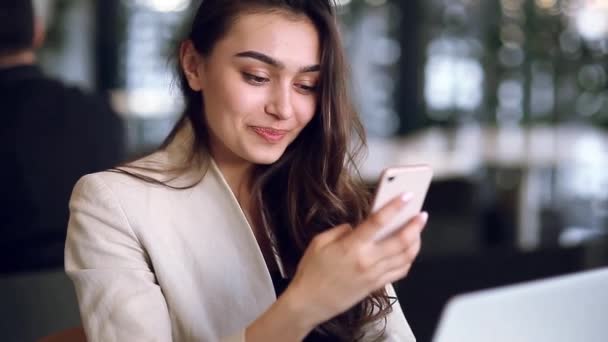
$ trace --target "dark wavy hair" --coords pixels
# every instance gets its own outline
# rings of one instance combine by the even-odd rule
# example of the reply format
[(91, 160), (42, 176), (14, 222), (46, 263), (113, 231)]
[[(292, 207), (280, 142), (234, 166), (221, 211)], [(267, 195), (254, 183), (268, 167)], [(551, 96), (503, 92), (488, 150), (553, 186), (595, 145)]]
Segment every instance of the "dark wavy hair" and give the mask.
[[(306, 17), (315, 25), (319, 33), (321, 50), (321, 66), (316, 114), (276, 163), (269, 165), (258, 165), (255, 170), (252, 197), (253, 208), (257, 208), (261, 223), (267, 231), (271, 232), (271, 244), (279, 254), (288, 275), (293, 276), (303, 253), (315, 235), (337, 225), (348, 223), (355, 226), (368, 215), (370, 207), (370, 193), (361, 180), (355, 164), (365, 145), (365, 135), (364, 130), (349, 98), (346, 60), (340, 37), (335, 10), (336, 4), (329, 0), (203, 0), (195, 16), (187, 40), (192, 41), (196, 50), (203, 56), (211, 54), (215, 45), (227, 32), (238, 17), (245, 14), (270, 12), (281, 13), (296, 18)], [(383, 320), (386, 324), (386, 316), (391, 310), (391, 299), (383, 289), (369, 296), (346, 312), (320, 325), (316, 330), (334, 341), (356, 341), (364, 336), (363, 326)], [(185, 111), (161, 148), (168, 146), (184, 125), (191, 124), (194, 130), (194, 143), (188, 163), (209, 157), (209, 134), (204, 114), (204, 94), (193, 90), (189, 87), (183, 71), (178, 63), (179, 84), (185, 100)], [(124, 167), (117, 167), (117, 171), (129, 174), (144, 180), (169, 186), (167, 181), (159, 180), (128, 170)], [(383, 337), (385, 329), (381, 329), (377, 338)], [(189, 166), (184, 164), (183, 171)]]

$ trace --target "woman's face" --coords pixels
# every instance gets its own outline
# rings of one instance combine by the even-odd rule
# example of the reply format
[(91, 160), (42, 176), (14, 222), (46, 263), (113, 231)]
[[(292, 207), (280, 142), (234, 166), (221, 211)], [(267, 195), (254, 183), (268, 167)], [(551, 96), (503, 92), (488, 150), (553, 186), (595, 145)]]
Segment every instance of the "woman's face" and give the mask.
[(263, 164), (273, 163), (279, 159), (287, 148), (314, 116), (317, 102), (316, 88), (319, 76), (320, 53), (318, 32), (310, 20), (304, 17), (298, 19), (278, 13), (248, 14), (239, 17), (225, 36), (216, 43), (210, 55), (202, 57), (187, 43), (182, 49), (182, 64), (191, 88), (203, 91), (206, 121), (210, 130), (212, 156), (217, 159)]

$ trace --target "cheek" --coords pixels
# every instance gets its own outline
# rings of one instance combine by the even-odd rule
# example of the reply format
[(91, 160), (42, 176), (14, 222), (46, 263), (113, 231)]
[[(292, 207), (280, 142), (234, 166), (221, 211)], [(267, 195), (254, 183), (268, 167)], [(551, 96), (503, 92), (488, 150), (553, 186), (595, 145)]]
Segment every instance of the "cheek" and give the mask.
[(259, 108), (263, 108), (264, 98), (264, 94), (259, 91), (255, 91), (252, 87), (241, 80), (234, 77), (227, 77), (218, 82), (211, 92), (206, 92), (209, 99), (207, 108), (213, 117), (220, 122), (224, 122), (223, 126), (227, 128), (233, 129), (241, 122), (247, 119), (249, 113), (255, 113)]
[(313, 96), (306, 96), (299, 100), (296, 104), (298, 109), (297, 112), (297, 120), (301, 130), (311, 121), (315, 114), (317, 106), (317, 99)]

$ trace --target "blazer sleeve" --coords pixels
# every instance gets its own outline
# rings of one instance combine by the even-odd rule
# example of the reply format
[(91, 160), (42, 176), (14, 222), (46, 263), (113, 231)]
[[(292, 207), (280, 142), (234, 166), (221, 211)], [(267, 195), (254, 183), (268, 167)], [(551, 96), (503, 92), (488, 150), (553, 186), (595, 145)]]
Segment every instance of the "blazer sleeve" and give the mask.
[(166, 302), (151, 267), (145, 251), (130, 226), (125, 214), (109, 188), (98, 175), (94, 174), (83, 177), (75, 186), (70, 203), (70, 214), (65, 251), (65, 268), (75, 287), (83, 326), (89, 341), (172, 341), (170, 318)]
[[(145, 250), (130, 225), (127, 218), (114, 194), (99, 175), (94, 174), (83, 177), (75, 186), (70, 203), (70, 216), (65, 251), (65, 271), (73, 281), (78, 299), (82, 322), (89, 341), (172, 341), (172, 328), (168, 307)], [(228, 337), (222, 338), (220, 342), (244, 342), (244, 329)]]
[(389, 284), (386, 288), (389, 297), (395, 298), (394, 302), (392, 306), (392, 311), (386, 317), (386, 322), (383, 318), (377, 322), (370, 323), (368, 326), (364, 327), (364, 341), (376, 341), (382, 329), (385, 329), (384, 337), (379, 340), (383, 342), (415, 342), (416, 339), (404, 315), (400, 304), (398, 300), (393, 286)]

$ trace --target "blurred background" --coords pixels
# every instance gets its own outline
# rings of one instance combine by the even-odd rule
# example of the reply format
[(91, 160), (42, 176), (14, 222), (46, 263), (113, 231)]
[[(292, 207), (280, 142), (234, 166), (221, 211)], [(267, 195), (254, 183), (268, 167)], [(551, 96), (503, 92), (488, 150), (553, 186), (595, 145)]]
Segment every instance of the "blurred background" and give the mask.
[[(385, 166), (426, 162), (434, 167), (435, 175), (425, 206), (432, 216), (423, 237), (423, 250), (409, 277), (397, 284), (397, 292), (407, 317), (419, 341), (429, 341), (444, 305), (455, 294), (608, 265), (608, 28), (608, 0), (341, 0), (339, 8), (345, 44), (350, 58), (354, 99), (369, 135), (369, 152), (360, 166), (363, 179), (373, 186)], [(199, 1), (183, 0), (38, 0), (35, 7), (46, 28), (46, 43), (37, 56), (46, 74), (106, 98), (123, 123), (126, 155), (131, 158), (156, 148), (169, 131), (183, 107), (173, 77), (175, 39)], [(8, 331), (8, 341), (27, 341), (80, 323), (71, 283), (61, 274), (61, 260), (48, 263), (31, 263), (4, 268), (0, 276), (2, 303), (0, 310), (0, 331)]]

